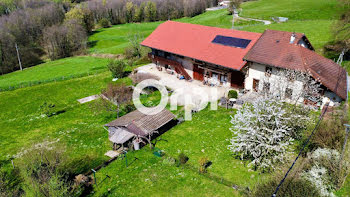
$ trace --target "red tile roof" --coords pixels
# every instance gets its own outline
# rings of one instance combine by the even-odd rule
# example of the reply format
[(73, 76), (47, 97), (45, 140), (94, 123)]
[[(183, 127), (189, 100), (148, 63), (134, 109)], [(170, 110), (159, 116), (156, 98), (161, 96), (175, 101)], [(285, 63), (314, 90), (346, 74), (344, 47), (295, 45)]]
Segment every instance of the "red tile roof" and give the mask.
[[(260, 37), (261, 33), (256, 33), (212, 27), (177, 22), (171, 21), (167, 21), (158, 26), (158, 28), (148, 37), (141, 43), (141, 45), (179, 55), (184, 56), (229, 68), (236, 70), (240, 70), (244, 65), (243, 57), (250, 49)], [(211, 43), (212, 41), (217, 35), (221, 35), (226, 36), (252, 40), (245, 49)]]
[[(266, 30), (261, 37), (247, 54), (244, 58), (244, 60), (274, 66), (276, 67), (297, 70), (305, 72), (310, 72), (313, 77), (321, 82), (321, 83), (340, 97), (345, 100), (347, 97), (347, 74), (345, 70), (337, 64), (331, 60), (319, 55), (313, 51), (296, 44), (290, 44), (291, 32), (287, 32), (271, 30)], [(297, 42), (305, 36), (303, 34), (297, 33), (294, 43), (299, 43)]]

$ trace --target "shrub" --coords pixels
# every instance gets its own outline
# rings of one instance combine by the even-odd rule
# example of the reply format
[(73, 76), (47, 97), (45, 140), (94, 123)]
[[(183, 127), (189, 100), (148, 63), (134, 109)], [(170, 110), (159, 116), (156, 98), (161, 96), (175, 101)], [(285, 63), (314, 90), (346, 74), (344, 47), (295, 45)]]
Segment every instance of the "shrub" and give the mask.
[(324, 120), (321, 123), (314, 135), (311, 139), (311, 141), (310, 145), (312, 149), (315, 149), (319, 147), (322, 148), (337, 149), (335, 150), (341, 151), (344, 140), (345, 129), (344, 124), (345, 124), (347, 119), (345, 114), (344, 112), (340, 110), (341, 111), (336, 111), (329, 115), (331, 116), (326, 116)]
[(209, 162), (208, 158), (207, 157), (203, 157), (199, 159), (199, 166), (200, 164), (199, 171), (201, 173), (206, 173), (207, 171), (207, 166)]
[(311, 161), (311, 167), (307, 168), (303, 174), (306, 179), (315, 184), (315, 185), (320, 191), (322, 196), (332, 195), (332, 190), (336, 189), (336, 188), (341, 186), (341, 184), (346, 176), (347, 164), (343, 165), (343, 168), (339, 169), (340, 155), (337, 150), (324, 148), (318, 148), (309, 156)]
[(21, 187), (22, 179), (20, 176), (20, 172), (19, 172), (18, 168), (11, 170), (6, 171), (1, 169), (1, 162), (0, 164), (0, 196), (21, 196), (22, 193), (23, 195), (23, 191)]
[(107, 18), (102, 18), (98, 23), (102, 28), (106, 28), (110, 26), (110, 22), (109, 21)]
[[(306, 196), (311, 197), (318, 197), (319, 195), (318, 190), (308, 181), (298, 177), (289, 176), (281, 186), (277, 194), (277, 196), (284, 197), (302, 197)], [(252, 196), (257, 197), (271, 197), (271, 196), (275, 190), (279, 183), (282, 178), (281, 176), (277, 176), (266, 182), (262, 182), (258, 184), (254, 191)]]
[(189, 159), (188, 155), (187, 157), (182, 151), (178, 156), (178, 158), (179, 164), (184, 165), (182, 164), (186, 164)]
[(125, 113), (128, 113), (133, 111), (137, 109), (136, 108), (133, 103), (130, 103), (126, 105), (125, 108)]
[(175, 159), (171, 157), (168, 157), (163, 160), (163, 164), (168, 165), (173, 165), (177, 162), (176, 161)]
[(114, 78), (121, 78), (123, 77), (124, 71), (126, 67), (126, 63), (122, 60), (111, 60), (108, 65), (109, 66), (107, 66), (110, 71), (111, 71), (113, 79)]
[(29, 152), (23, 155), (20, 160), (18, 165), (21, 169), (22, 176), (25, 180), (27, 186), (25, 191), (27, 196), (79, 196), (78, 191), (80, 188), (73, 189), (73, 183), (68, 178), (67, 169), (63, 168), (63, 164), (67, 162), (66, 158), (62, 156), (62, 152), (58, 152), (59, 147), (53, 147), (51, 148), (43, 146)]
[(55, 104), (46, 102), (45, 102), (40, 106), (40, 110), (41, 114), (46, 115), (48, 117), (50, 117), (55, 114)]
[(238, 94), (236, 90), (230, 90), (228, 93), (228, 98), (238, 98)]
[(328, 171), (325, 167), (316, 165), (314, 165), (308, 172), (304, 173), (303, 172), (303, 177), (307, 180), (313, 183), (320, 193), (321, 196), (333, 196), (332, 193), (333, 188), (334, 190), (334, 186), (331, 182), (331, 180), (329, 176), (328, 175)]

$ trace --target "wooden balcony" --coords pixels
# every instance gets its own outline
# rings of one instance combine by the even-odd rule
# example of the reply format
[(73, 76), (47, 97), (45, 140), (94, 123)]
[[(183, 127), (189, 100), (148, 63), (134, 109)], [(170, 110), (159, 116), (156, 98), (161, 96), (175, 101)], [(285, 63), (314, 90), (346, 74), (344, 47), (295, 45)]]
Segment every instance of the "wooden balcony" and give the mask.
[(192, 80), (192, 79), (188, 73), (186, 71), (182, 65), (182, 64), (176, 61), (168, 59), (163, 57), (157, 56), (151, 53), (149, 53), (148, 56), (153, 62), (157, 62), (163, 64), (169, 65), (173, 67), (174, 67), (175, 71), (180, 74), (183, 75), (186, 80)]

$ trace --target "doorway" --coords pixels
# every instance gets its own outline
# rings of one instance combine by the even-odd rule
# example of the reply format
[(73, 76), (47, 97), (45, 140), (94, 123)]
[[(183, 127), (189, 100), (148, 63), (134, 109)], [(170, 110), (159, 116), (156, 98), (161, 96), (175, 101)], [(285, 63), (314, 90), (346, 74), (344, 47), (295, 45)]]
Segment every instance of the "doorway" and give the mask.
[(259, 86), (259, 80), (255, 79), (253, 79), (253, 90), (256, 92), (258, 92)]

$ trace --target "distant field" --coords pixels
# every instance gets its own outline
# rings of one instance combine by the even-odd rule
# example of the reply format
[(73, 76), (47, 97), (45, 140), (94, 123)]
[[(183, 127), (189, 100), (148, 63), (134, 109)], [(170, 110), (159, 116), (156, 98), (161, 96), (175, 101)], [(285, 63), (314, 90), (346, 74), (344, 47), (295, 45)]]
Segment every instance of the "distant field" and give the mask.
[[(90, 46), (89, 53), (97, 53), (118, 54), (123, 53), (125, 48), (129, 45), (128, 36), (136, 33), (141, 35), (144, 39), (154, 31), (161, 22), (154, 22), (150, 23), (136, 23), (117, 25), (109, 28), (105, 28), (97, 30), (94, 34), (89, 37)], [(216, 11), (210, 11), (194, 17), (192, 18), (187, 18), (187, 17), (175, 20), (176, 21), (195, 24), (199, 24), (208, 26), (212, 26), (224, 28), (231, 28), (232, 24), (232, 16), (228, 14), (227, 10), (220, 10)], [(235, 26), (242, 26), (249, 25), (262, 24), (260, 22), (250, 21), (238, 20), (235, 22)]]
[(306, 21), (291, 21), (284, 23), (276, 23), (269, 25), (261, 25), (248, 27), (244, 27), (243, 30), (247, 31), (258, 32), (264, 32), (264, 30), (269, 29), (279, 30), (284, 31), (305, 33), (305, 34), (318, 53), (322, 54), (323, 48), (324, 45), (328, 42), (332, 40), (331, 29), (330, 31), (331, 25), (336, 21), (334, 20), (308, 20)]
[(39, 82), (44, 83), (47, 81), (51, 81), (55, 79), (60, 80), (64, 77), (66, 78), (83, 75), (91, 74), (103, 71), (107, 68), (108, 59), (92, 57), (71, 57), (45, 63), (32, 67), (26, 69), (22, 71), (18, 71), (14, 72), (4, 75), (0, 75), (0, 89), (7, 89), (10, 87), (22, 85), (26, 86), (30, 83), (35, 83)]
[(339, 1), (335, 0), (260, 0), (256, 1), (247, 2), (242, 5), (243, 12), (241, 14), (242, 16), (247, 17), (257, 18), (270, 20), (272, 16), (273, 17), (287, 17), (293, 20), (314, 20), (327, 19), (325, 20), (333, 19), (337, 19), (337, 15), (341, 9), (339, 5)]
[[(326, 12), (329, 17), (323, 20), (323, 10), (317, 10), (325, 8), (322, 6), (315, 6), (312, 13), (318, 13), (320, 17), (315, 17), (312, 15), (305, 15), (306, 10), (299, 10), (301, 14), (299, 20), (293, 20), (293, 16), (288, 22), (282, 23), (276, 23), (269, 25), (264, 25), (260, 22), (239, 20), (235, 21), (235, 26), (240, 30), (256, 32), (262, 32), (267, 29), (272, 29), (286, 31), (294, 31), (304, 33), (308, 37), (318, 53), (322, 54), (323, 45), (331, 40), (332, 36), (330, 31), (331, 25), (335, 22), (334, 17), (338, 10), (332, 10), (327, 8)], [(152, 23), (138, 23), (118, 25), (109, 28), (101, 29), (94, 33), (89, 39), (91, 44), (90, 53), (107, 53), (116, 54), (124, 52), (124, 48), (128, 46), (128, 41), (127, 36), (131, 34), (140, 33), (145, 39), (161, 22), (156, 22)], [(228, 14), (227, 10), (219, 10), (215, 11), (210, 11), (192, 18), (182, 18), (175, 21), (225, 28), (231, 28), (232, 24), (232, 16)], [(267, 1), (264, 0), (260, 1), (255, 1), (243, 4), (243, 15), (249, 17), (271, 19), (269, 16), (273, 16), (276, 12), (271, 12), (267, 13), (263, 12), (257, 12), (256, 15), (247, 15), (251, 10), (255, 10), (255, 4), (267, 3)], [(285, 4), (289, 4), (289, 1), (283, 0), (282, 5), (278, 3), (274, 3), (273, 6), (265, 9), (277, 9), (277, 10)], [(320, 5), (328, 5), (327, 0), (321, 0)], [(315, 4), (316, 0), (311, 0), (311, 4)], [(261, 17), (257, 17), (258, 13), (262, 14)], [(336, 1), (330, 0), (334, 5)], [(297, 2), (302, 0), (293, 0)], [(268, 7), (267, 5), (261, 9)]]
[(96, 31), (89, 37), (90, 49), (89, 48), (90, 53), (98, 53), (115, 54), (119, 54), (123, 53), (125, 48), (129, 45), (128, 36), (132, 35), (137, 33), (145, 38), (162, 22), (153, 22), (151, 23), (134, 23), (118, 25), (112, 26), (114, 27), (100, 29)]

